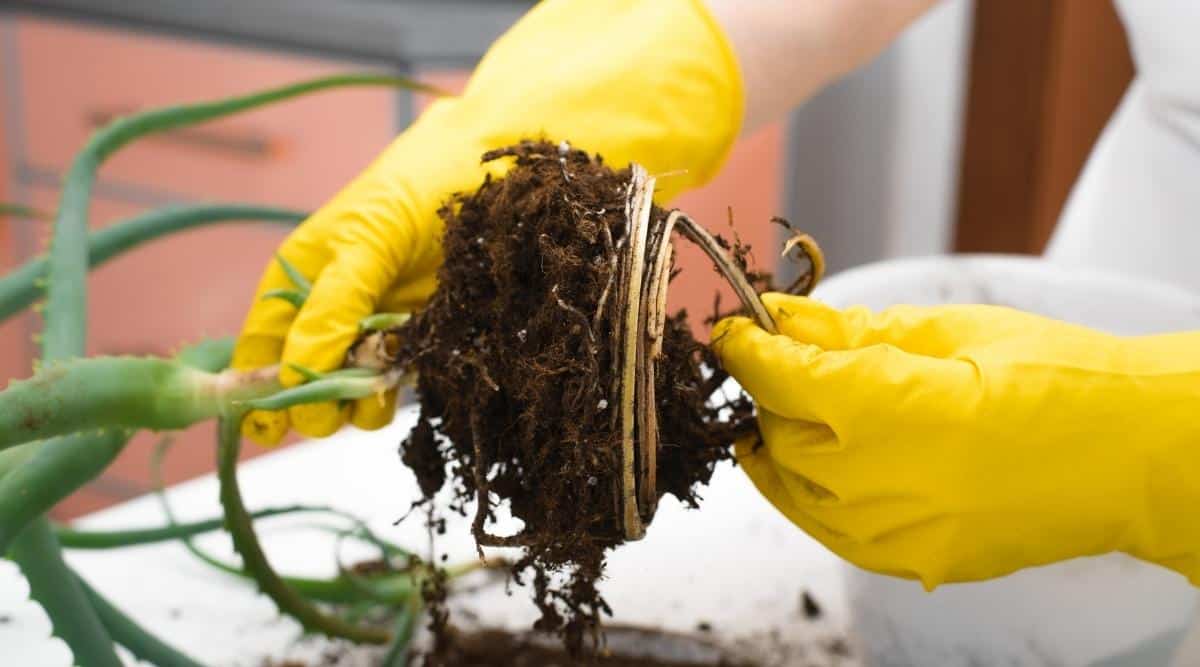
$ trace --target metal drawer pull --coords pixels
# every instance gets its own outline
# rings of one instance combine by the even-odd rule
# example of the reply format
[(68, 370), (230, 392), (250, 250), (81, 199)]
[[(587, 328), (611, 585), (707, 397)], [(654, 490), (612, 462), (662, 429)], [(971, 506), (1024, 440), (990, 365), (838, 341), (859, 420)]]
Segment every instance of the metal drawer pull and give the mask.
[[(230, 130), (222, 131), (200, 128), (184, 128), (155, 135), (149, 139), (185, 147), (198, 148), (231, 154), (243, 158), (266, 159), (280, 156), (283, 152), (285, 142), (254, 132)], [(92, 129), (98, 129), (118, 118), (136, 112), (134, 107), (111, 109), (97, 109), (86, 112), (85, 116), (86, 122)]]

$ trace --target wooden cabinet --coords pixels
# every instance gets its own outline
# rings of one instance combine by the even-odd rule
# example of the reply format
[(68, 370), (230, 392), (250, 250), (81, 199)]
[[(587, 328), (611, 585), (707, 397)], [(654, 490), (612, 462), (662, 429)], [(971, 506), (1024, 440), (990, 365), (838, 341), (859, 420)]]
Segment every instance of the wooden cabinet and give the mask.
[[(18, 316), (0, 323), (0, 386), (4, 386), (9, 378), (25, 376), (28, 372), (26, 367), (28, 356), (26, 346), (28, 331), (23, 317)], [(19, 257), (15, 235), (16, 226), (26, 222), (10, 217), (0, 216), (0, 275), (4, 275), (15, 267)], [(0, 174), (8, 174), (8, 140), (4, 123), (0, 123)], [(11, 202), (13, 193), (7, 178), (0, 177), (0, 202)]]
[(1134, 69), (1123, 28), (1112, 4), (1095, 0), (1009, 0), (1002, 2), (980, 2), (975, 5), (969, 86), (966, 110), (955, 250), (966, 252), (1040, 253), (1052, 234), (1067, 197), (1094, 144), (1133, 77)]
[[(324, 75), (364, 70), (361, 65), (297, 57), (122, 31), (23, 18), (15, 31), (19, 57), (18, 70), (23, 92), (19, 107), (29, 164), (62, 173), (93, 130), (116, 115), (147, 108), (233, 96)], [(136, 142), (111, 158), (102, 168), (103, 179), (120, 185), (145, 188), (168, 196), (251, 201), (298, 207), (316, 207), (365, 166), (396, 132), (395, 92), (389, 88), (357, 88), (325, 91), (251, 112)]]
[[(19, 96), (4, 107), (23, 138), (17, 164), (7, 171), (25, 202), (48, 211), (57, 208), (58, 180), (94, 129), (115, 115), (182, 102), (216, 99), (324, 75), (365, 70), (362, 65), (181, 40), (130, 31), (22, 17), (13, 20)], [(229, 202), (269, 204), (309, 211), (321, 204), (357, 173), (396, 135), (397, 92), (386, 88), (357, 88), (322, 92), (230, 118), (142, 140), (117, 153), (101, 168), (89, 221), (94, 230), (166, 202)], [(205, 337), (237, 334), (259, 277), (288, 230), (278, 225), (238, 223), (188, 231), (150, 243), (95, 270), (89, 278), (89, 354), (169, 354), (183, 344)], [(149, 455), (159, 436), (143, 432), (102, 476), (55, 509), (57, 517), (73, 516), (143, 492), (150, 488)], [(170, 484), (213, 470), (213, 424), (201, 424), (181, 434), (163, 472)], [(33, 348), (28, 333), (41, 326), (31, 315), (0, 325), (0, 378), (27, 377)], [(43, 248), (48, 226), (31, 227), (13, 235), (14, 221), (0, 222), (0, 272), (26, 260)], [(247, 443), (247, 457), (267, 451)]]
[[(31, 331), (28, 313), (20, 313), (0, 323), (0, 387), (5, 386), (9, 379), (28, 376), (30, 368), (29, 364), (31, 343), (29, 337)], [(12, 231), (15, 225), (25, 223), (12, 219), (0, 218), (0, 275), (8, 274), (17, 264), (17, 255)]]

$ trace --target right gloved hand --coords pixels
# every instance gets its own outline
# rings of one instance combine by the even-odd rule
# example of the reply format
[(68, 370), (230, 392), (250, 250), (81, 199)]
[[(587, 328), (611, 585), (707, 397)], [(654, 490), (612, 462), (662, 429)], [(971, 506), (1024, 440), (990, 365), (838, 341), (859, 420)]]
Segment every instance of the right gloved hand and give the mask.
[(713, 328), (713, 346), (723, 365), (756, 400), (761, 436), (738, 443), (737, 460), (765, 497), (792, 521), (837, 554), (868, 570), (921, 580), (928, 589), (944, 583), (982, 580), (1074, 557), (1120, 551), (1175, 570), (1200, 584), (1200, 528), (1191, 512), (1200, 498), (1200, 430), (1194, 416), (1200, 400), (1200, 333), (1124, 338), (998, 306), (897, 306), (876, 314), (862, 308), (839, 310), (808, 298), (766, 293), (762, 300), (780, 329), (774, 336), (744, 317), (728, 318)]
[[(285, 301), (255, 298), (234, 353), (234, 368), (245, 369), (283, 363), (279, 379), (287, 387), (304, 381), (289, 362), (321, 372), (339, 368), (363, 318), (377, 311), (407, 311), (420, 307), (433, 290), (442, 231), (437, 211), (452, 193), (478, 187), (486, 170), (501, 170), (501, 164), (480, 165), (483, 152), (542, 135), (600, 154), (616, 167), (636, 160), (653, 173), (687, 170), (660, 181), (660, 200), (707, 181), (718, 168), (740, 130), (744, 102), (741, 79), (732, 49), (701, 0), (550, 0), (537, 6), (488, 51), (461, 96), (437, 101), (364, 172), (288, 237), (278, 252), (314, 284), (308, 299), (299, 311)], [(243, 433), (263, 444), (276, 444), (292, 426), (308, 436), (327, 436), (349, 419), (362, 428), (378, 428), (391, 421), (395, 396), (382, 404), (372, 396), (344, 409), (333, 403), (298, 406), (286, 412), (252, 412), (243, 423)], [(258, 298), (268, 290), (293, 286), (280, 266), (272, 260), (259, 285)]]

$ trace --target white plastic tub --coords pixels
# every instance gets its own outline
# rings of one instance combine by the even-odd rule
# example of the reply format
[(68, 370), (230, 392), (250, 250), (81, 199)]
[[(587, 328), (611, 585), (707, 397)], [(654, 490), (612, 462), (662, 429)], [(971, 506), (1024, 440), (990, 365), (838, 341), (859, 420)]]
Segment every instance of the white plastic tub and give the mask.
[[(917, 583), (872, 574), (846, 565), (846, 585), (852, 625), (866, 665), (961, 666), (1018, 665), (1087, 665), (1151, 667), (1168, 664), (1192, 621), (1197, 592), (1182, 576), (1122, 555), (1080, 559), (1021, 572), (990, 582), (944, 586), (929, 594)], [(888, 261), (842, 273), (822, 284), (815, 296), (838, 307), (862, 304), (877, 310), (894, 304), (989, 303), (1013, 307), (1125, 335), (1200, 328), (1200, 298), (1170, 286), (1102, 273), (1054, 266), (1038, 259), (996, 256), (967, 256)]]
[[(698, 511), (688, 511), (667, 499), (643, 541), (614, 551), (603, 588), (616, 613), (613, 621), (691, 633), (701, 624), (712, 624), (711, 639), (763, 651), (773, 658), (768, 667), (850, 667), (859, 663), (827, 649), (850, 622), (869, 664), (932, 667), (963, 665), (1163, 665), (1190, 621), (1196, 596), (1182, 577), (1126, 558), (1094, 558), (1028, 571), (990, 583), (947, 586), (930, 595), (914, 583), (875, 576), (845, 566), (763, 500), (740, 470), (721, 468)], [(863, 303), (878, 308), (893, 303), (991, 302), (1007, 304), (1128, 334), (1200, 327), (1200, 303), (1173, 289), (1072, 270), (1055, 269), (1032, 260), (971, 258), (891, 262), (838, 275), (821, 287), (820, 297), (837, 304)], [(299, 629), (249, 586), (201, 565), (175, 543), (106, 552), (72, 552), (68, 559), (96, 586), (136, 619), (205, 663), (215, 665), (257, 664), (264, 657), (319, 657), (321, 644), (293, 643)], [(388, 429), (370, 434), (347, 429), (329, 439), (282, 450), (243, 464), (239, 472), (248, 503), (254, 507), (295, 503), (332, 504), (365, 517), (379, 533), (419, 548), (428, 538), (419, 516), (393, 526), (419, 493), (394, 448), (415, 421), (415, 411), (406, 407)], [(0, 563), (0, 628), (1, 664), (59, 667), (71, 664), (64, 647), (48, 640), (48, 620), (25, 599), (24, 585), (11, 564)], [(335, 570), (327, 534), (293, 529), (312, 518), (272, 520), (262, 531), (269, 555), (281, 571), (301, 575), (329, 575)], [(534, 618), (526, 589), (494, 586), (456, 601), (484, 623), (524, 629)], [(143, 497), (93, 515), (81, 523), (90, 528), (153, 526), (164, 520), (155, 498)], [(185, 521), (219, 514), (216, 480), (209, 475), (171, 489), (172, 503)], [(455, 560), (475, 558), (468, 520), (452, 515), (437, 550)], [(800, 607), (806, 590), (824, 607), (821, 619), (807, 620)], [(228, 537), (216, 533), (199, 539), (205, 547), (229, 556)], [(1122, 663), (1096, 661), (1140, 650)]]

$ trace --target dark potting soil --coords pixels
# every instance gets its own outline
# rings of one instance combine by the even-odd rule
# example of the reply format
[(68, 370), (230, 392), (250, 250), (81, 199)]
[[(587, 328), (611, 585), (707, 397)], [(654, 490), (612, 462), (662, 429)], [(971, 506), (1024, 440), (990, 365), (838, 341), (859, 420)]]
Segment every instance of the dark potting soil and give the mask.
[[(704, 637), (679, 634), (631, 626), (619, 626), (606, 629), (607, 644), (597, 650), (586, 650), (581, 655), (570, 655), (554, 637), (529, 633), (510, 633), (496, 629), (477, 630), (470, 632), (448, 631), (437, 663), (457, 667), (568, 667), (578, 665), (593, 667), (754, 667)], [(311, 660), (263, 660), (259, 667), (336, 667), (379, 664), (383, 654), (379, 647), (340, 645)], [(415, 664), (426, 665), (430, 663), (417, 658)]]
[[(421, 418), (401, 447), (403, 462), (413, 470), (426, 501), (448, 486), (453, 510), (469, 516), (482, 488), (487, 505), (473, 526), (477, 543), (521, 545), (524, 554), (511, 569), (515, 580), (532, 580), (540, 632), (559, 633), (573, 656), (598, 643), (600, 617), (611, 612), (597, 590), (607, 550), (621, 542), (617, 494), (622, 442), (613, 395), (620, 373), (611, 342), (622, 322), (621, 301), (611, 287), (619, 249), (626, 243), (626, 202), (631, 170), (613, 170), (585, 152), (545, 142), (528, 142), (486, 154), (484, 160), (511, 160), (514, 164), (503, 178), (487, 178), (476, 191), (456, 196), (441, 212), (446, 226), (438, 287), (427, 306), (403, 327), (397, 365), (417, 373)], [(667, 318), (655, 381), (659, 427), (656, 489), (695, 507), (701, 501), (696, 487), (708, 482), (718, 461), (730, 458), (734, 438), (753, 429), (751, 404), (744, 396), (724, 397), (717, 391), (726, 378), (709, 350), (693, 337), (685, 311)], [(518, 535), (500, 539), (489, 535), (487, 526), (501, 505), (525, 526)], [(445, 614), (433, 613), (435, 635), (446, 635)], [(558, 664), (550, 662), (457, 662), (444, 659), (443, 664)], [(667, 215), (656, 206), (653, 217)], [(738, 248), (741, 264), (747, 249)]]
[(637, 628), (609, 628), (608, 636), (617, 646), (609, 646), (580, 655), (570, 655), (560, 646), (526, 636), (518, 636), (498, 631), (485, 631), (455, 636), (444, 651), (445, 664), (463, 667), (566, 667), (582, 664), (604, 667), (748, 667), (745, 663), (735, 662), (714, 646), (696, 638)]

